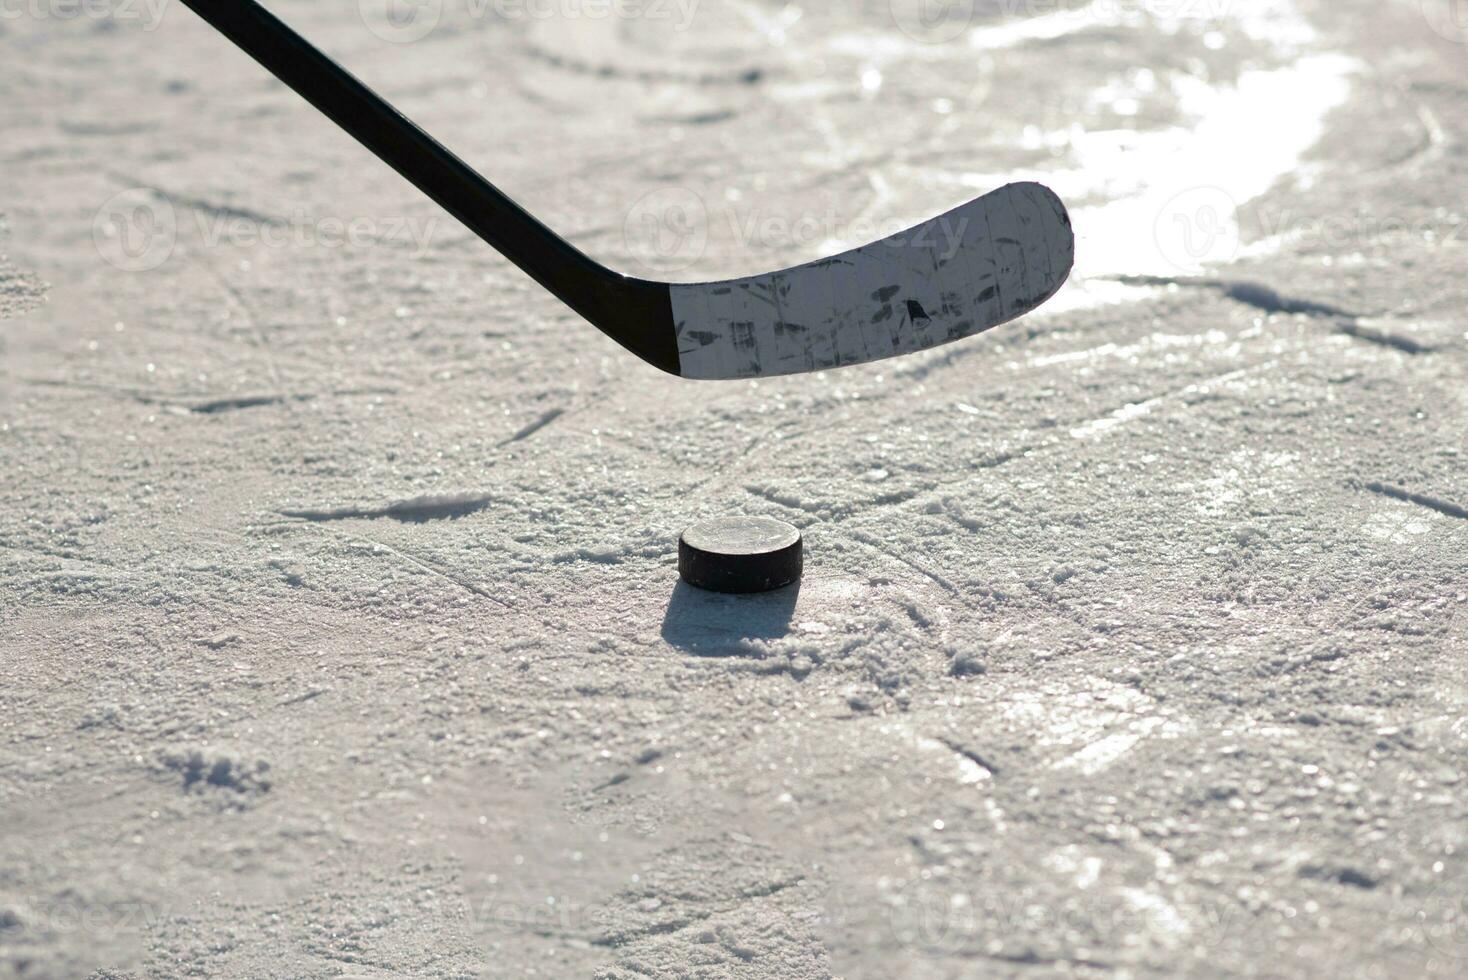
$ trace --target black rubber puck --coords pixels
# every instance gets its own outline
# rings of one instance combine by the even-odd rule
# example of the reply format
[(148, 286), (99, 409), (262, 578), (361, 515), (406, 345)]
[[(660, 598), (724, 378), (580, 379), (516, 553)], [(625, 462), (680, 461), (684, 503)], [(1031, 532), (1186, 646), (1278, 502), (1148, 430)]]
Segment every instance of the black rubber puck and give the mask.
[(785, 522), (767, 518), (725, 517), (700, 522), (686, 529), (679, 540), (679, 571), (683, 580), (691, 586), (724, 593), (744, 594), (770, 591), (791, 584), (801, 576), (803, 564), (803, 546), (800, 531)]

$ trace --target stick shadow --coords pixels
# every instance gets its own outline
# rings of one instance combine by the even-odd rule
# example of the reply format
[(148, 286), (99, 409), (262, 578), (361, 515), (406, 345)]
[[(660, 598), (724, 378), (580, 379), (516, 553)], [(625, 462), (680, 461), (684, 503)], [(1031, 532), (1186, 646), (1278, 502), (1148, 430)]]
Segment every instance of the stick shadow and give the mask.
[(800, 582), (775, 591), (751, 595), (728, 595), (697, 589), (679, 580), (670, 598), (661, 631), (662, 638), (671, 645), (697, 656), (714, 657), (747, 656), (752, 653), (741, 646), (743, 641), (775, 639), (789, 634), (799, 595)]

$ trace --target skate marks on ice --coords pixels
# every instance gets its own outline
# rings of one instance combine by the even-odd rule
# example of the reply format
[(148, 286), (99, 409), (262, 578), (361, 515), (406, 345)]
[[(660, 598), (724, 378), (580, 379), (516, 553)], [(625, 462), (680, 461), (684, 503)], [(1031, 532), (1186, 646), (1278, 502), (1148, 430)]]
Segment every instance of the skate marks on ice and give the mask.
[[(1093, 902), (1126, 910), (1139, 901), (1159, 914), (1144, 917), (1138, 950), (1164, 948), (1208, 923), (1147, 884), (1151, 853), (1079, 854), (1066, 829), (1010, 819), (1036, 786), (1072, 785), (1128, 763), (1129, 755), (1178, 736), (1185, 729), (1174, 712), (1138, 693), (1095, 677), (1080, 686), (1003, 694), (991, 702), (928, 707), (894, 715), (860, 708), (836, 718), (829, 703), (787, 725), (760, 725), (760, 712), (687, 736), (692, 723), (670, 718), (639, 747), (617, 746), (520, 778), (490, 769), (437, 789), (419, 810), (427, 816), (422, 838), (436, 840), (461, 866), (458, 879), (473, 931), (486, 952), (487, 976), (511, 975), (532, 964), (562, 976), (676, 976), (701, 962), (741, 977), (878, 976), (915, 952), (942, 958), (1064, 961), (1086, 958), (1075, 939), (1042, 920), (1014, 927), (1001, 921), (1008, 879), (1039, 860), (1055, 870), (1042, 902), (1054, 908), (1079, 872), (1104, 881)], [(928, 891), (944, 893), (973, 921), (951, 922), (935, 936)], [(885, 832), (888, 820), (909, 827), (906, 835)]]
[(280, 516), (316, 523), (360, 519), (378, 519), (385, 518), (407, 523), (421, 523), (437, 520), (451, 519), (470, 515), (493, 505), (494, 501), (492, 495), (475, 493), (454, 493), (425, 495), (391, 502), (382, 506), (354, 507), (284, 509), (277, 512)]
[(812, 978), (830, 976), (808, 888), (809, 870), (778, 846), (778, 836), (762, 831), (754, 799), (707, 783), (693, 772), (678, 748), (655, 741), (629, 754), (600, 751), (594, 761), (549, 767), (521, 779), (493, 769), (439, 791), (426, 809), (432, 823), (428, 830), (460, 865), (460, 888), (471, 927), (483, 951), (484, 977), (519, 975), (532, 968), (552, 976), (680, 976), (696, 962), (730, 976)]
[[(530, 19), (518, 52), (549, 70), (603, 89), (610, 83), (635, 83), (641, 97), (657, 99), (657, 88), (672, 85), (687, 89), (754, 86), (770, 74), (772, 53), (760, 34), (748, 29), (735, 4), (705, 7), (693, 0), (670, 0), (648, 6), (643, 16), (611, 17), (574, 16), (567, 10), (546, 13)], [(678, 121), (698, 123), (686, 102)], [(548, 87), (552, 93), (567, 88), (564, 84)]]
[(1363, 488), (1372, 493), (1419, 506), (1449, 517), (1468, 520), (1468, 507), (1431, 495), (1414, 492), (1394, 485), (1373, 481), (1364, 484)]
[[(582, 17), (565, 7), (530, 18), (514, 18), (506, 37), (505, 61), (513, 68), (504, 80), (519, 98), (589, 127), (604, 126), (609, 113), (623, 113), (621, 125), (647, 126), (652, 139), (680, 127), (716, 128), (745, 116), (765, 91), (765, 84), (779, 69), (775, 50), (759, 35), (748, 30), (733, 7), (672, 0), (643, 6), (640, 14), (620, 17)], [(577, 238), (597, 238), (620, 230), (620, 220), (582, 230)], [(583, 187), (600, 182), (587, 173), (577, 180)], [(595, 152), (604, 155), (608, 142)]]
[(1337, 333), (1409, 355), (1434, 354), (1447, 344), (1445, 339), (1451, 332), (1450, 325), (1429, 321), (1398, 321), (1387, 312), (1369, 313), (1348, 310), (1330, 303), (1283, 293), (1265, 284), (1249, 280), (1199, 276), (1120, 275), (1101, 277), (1127, 286), (1192, 288), (1211, 290), (1229, 299), (1268, 314), (1298, 315), (1330, 321)]

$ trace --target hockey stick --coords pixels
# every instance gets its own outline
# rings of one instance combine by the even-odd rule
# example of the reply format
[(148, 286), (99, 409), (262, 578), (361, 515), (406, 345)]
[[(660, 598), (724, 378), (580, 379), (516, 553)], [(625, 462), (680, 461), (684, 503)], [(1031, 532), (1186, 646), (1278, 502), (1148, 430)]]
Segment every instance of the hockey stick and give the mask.
[(674, 285), (623, 276), (597, 263), (552, 232), (254, 0), (182, 0), (191, 9), (590, 323), (657, 368), (690, 379), (730, 379), (813, 371), (904, 354), (960, 339), (1017, 317), (1048, 299), (1064, 282), (1073, 261), (1073, 236), (1064, 206), (1049, 189), (1034, 183), (1011, 184), (891, 238), (791, 269), (725, 282)]

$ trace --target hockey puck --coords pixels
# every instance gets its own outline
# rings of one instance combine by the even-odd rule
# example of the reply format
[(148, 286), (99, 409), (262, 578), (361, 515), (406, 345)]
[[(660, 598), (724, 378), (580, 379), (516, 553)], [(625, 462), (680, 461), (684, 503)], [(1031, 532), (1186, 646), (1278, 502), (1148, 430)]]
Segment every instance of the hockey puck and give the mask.
[(801, 576), (803, 564), (803, 544), (800, 532), (790, 524), (769, 518), (725, 517), (700, 522), (686, 529), (679, 539), (679, 574), (686, 583), (697, 588), (726, 593), (743, 594), (771, 591), (789, 585)]

